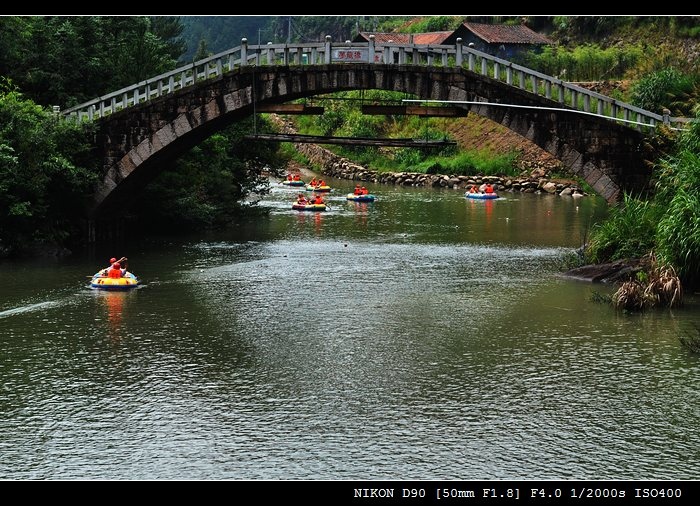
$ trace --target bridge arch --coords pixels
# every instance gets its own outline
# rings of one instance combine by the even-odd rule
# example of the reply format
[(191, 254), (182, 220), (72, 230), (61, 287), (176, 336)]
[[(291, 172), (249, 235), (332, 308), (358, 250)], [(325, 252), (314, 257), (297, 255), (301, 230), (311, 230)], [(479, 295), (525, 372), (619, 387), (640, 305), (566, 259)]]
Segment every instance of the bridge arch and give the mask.
[[(497, 102), (539, 107), (562, 108), (560, 103), (460, 67), (342, 63), (310, 66), (245, 66), (181, 90), (104, 117), (98, 121), (97, 142), (104, 155), (104, 178), (95, 192), (89, 210), (91, 217), (114, 215), (142, 187), (158, 175), (168, 163), (216, 132), (236, 121), (254, 113), (255, 104), (281, 102), (339, 91), (374, 89), (403, 92), (421, 99), (475, 102)], [(610, 202), (617, 200), (622, 190), (639, 191), (645, 187), (650, 175), (643, 162), (643, 136), (641, 132), (601, 117), (570, 112), (538, 109), (498, 107), (481, 104), (464, 104), (465, 109), (493, 120), (530, 140), (560, 160)]]

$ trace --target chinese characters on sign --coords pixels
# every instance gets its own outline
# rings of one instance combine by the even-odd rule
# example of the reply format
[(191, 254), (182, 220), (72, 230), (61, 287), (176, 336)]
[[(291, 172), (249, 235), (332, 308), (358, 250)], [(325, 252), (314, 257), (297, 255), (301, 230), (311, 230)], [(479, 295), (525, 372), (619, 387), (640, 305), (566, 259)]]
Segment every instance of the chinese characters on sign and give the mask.
[[(347, 48), (343, 49), (334, 49), (332, 52), (332, 62), (349, 62), (366, 63), (369, 61), (368, 54), (368, 49), (364, 48)], [(381, 61), (381, 54), (375, 54), (375, 62)]]

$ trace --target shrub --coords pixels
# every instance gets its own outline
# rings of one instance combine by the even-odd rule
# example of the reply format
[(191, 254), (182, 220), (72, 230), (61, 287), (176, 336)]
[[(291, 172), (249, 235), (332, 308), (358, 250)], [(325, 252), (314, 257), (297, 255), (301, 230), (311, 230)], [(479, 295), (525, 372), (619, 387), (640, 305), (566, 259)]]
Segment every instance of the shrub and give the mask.
[(652, 201), (634, 198), (626, 193), (622, 202), (612, 207), (608, 219), (593, 226), (590, 242), (587, 249), (587, 257), (593, 262), (605, 262), (628, 258), (640, 258), (652, 250), (655, 244), (654, 240), (656, 228), (661, 211)]
[(658, 113), (662, 113), (663, 108), (667, 108), (675, 115), (690, 115), (693, 99), (698, 94), (697, 90), (698, 80), (697, 76), (684, 74), (674, 68), (668, 68), (663, 70), (651, 73), (640, 79), (633, 87), (631, 91), (631, 100), (633, 105)]

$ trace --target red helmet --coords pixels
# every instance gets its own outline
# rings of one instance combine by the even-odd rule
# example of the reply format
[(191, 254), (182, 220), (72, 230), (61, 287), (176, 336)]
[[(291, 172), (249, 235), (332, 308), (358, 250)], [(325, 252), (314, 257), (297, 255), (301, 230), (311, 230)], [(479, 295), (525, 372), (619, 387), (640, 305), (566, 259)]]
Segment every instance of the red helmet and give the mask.
[(114, 262), (116, 263), (113, 263), (112, 268), (115, 269), (120, 269), (121, 267), (119, 263), (118, 262)]
[(116, 258), (111, 258), (109, 262), (111, 263), (109, 264), (114, 264), (117, 260)]

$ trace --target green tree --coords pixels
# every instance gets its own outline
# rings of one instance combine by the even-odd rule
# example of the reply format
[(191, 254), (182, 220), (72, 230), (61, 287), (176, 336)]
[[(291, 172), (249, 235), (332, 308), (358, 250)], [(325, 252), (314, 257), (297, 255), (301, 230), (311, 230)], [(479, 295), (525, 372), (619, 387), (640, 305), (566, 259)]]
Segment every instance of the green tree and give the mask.
[(6, 85), (0, 91), (0, 253), (4, 255), (21, 252), (40, 244), (61, 244), (78, 229), (79, 220), (84, 214), (83, 204), (95, 179), (94, 160), (91, 155), (88, 138), (82, 128), (72, 123), (60, 120)]
[(40, 17), (12, 17), (0, 18), (0, 73), (12, 79), (29, 98), (43, 105), (60, 105), (63, 109), (174, 68), (184, 47), (180, 34), (182, 30), (179, 18), (167, 17), (162, 18), (99, 16), (44, 16)]
[(211, 54), (207, 47), (207, 43), (206, 39), (202, 38), (199, 42), (198, 46), (197, 51), (194, 56), (194, 61), (198, 61), (206, 58), (210, 56)]

